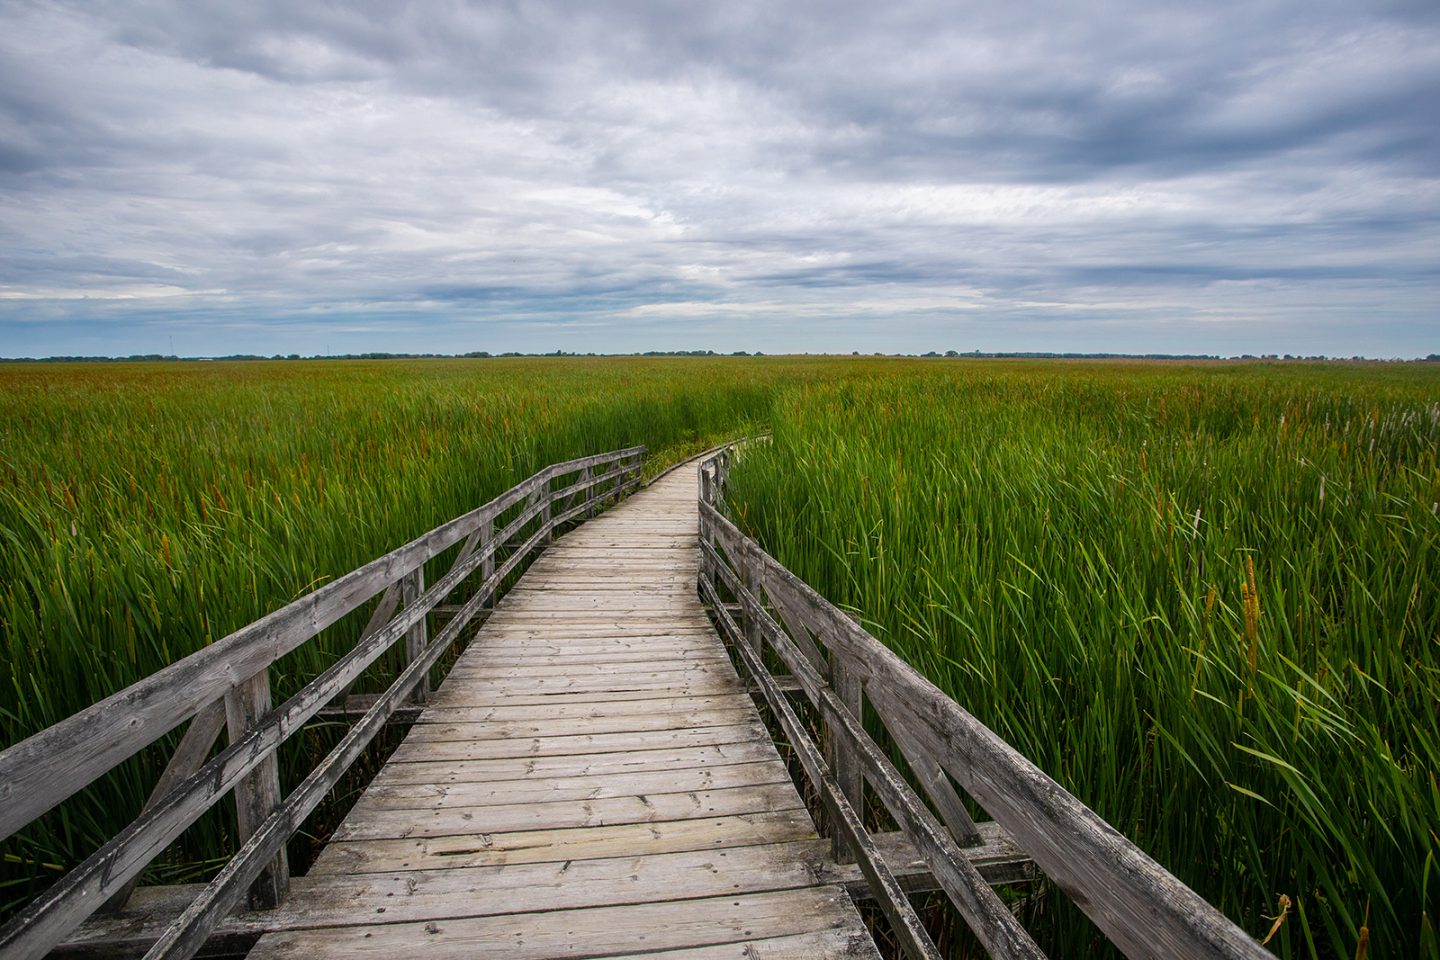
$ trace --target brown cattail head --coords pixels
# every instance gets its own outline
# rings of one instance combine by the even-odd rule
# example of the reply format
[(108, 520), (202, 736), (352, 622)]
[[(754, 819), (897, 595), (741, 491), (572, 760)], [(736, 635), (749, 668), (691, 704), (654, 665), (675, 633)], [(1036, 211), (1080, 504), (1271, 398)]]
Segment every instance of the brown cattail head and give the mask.
[(1258, 648), (1258, 623), (1260, 615), (1260, 605), (1255, 577), (1253, 557), (1247, 556), (1246, 562), (1247, 572), (1247, 579), (1242, 585), (1242, 603), (1248, 648), (1247, 661), (1250, 672), (1254, 674), (1257, 668)]

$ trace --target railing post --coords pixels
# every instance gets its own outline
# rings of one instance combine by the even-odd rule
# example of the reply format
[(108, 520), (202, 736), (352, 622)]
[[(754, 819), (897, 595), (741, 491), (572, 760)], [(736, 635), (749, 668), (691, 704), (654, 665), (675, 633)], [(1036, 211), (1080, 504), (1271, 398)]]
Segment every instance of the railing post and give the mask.
[[(755, 561), (750, 557), (748, 549), (743, 549), (734, 559), (742, 588), (756, 606), (760, 606), (760, 599), (755, 572)], [(746, 643), (763, 659), (763, 636), (758, 618), (751, 610), (744, 597), (737, 597), (741, 604), (741, 612), (742, 626)]]
[(586, 507), (585, 514), (587, 520), (595, 515), (594, 489), (588, 485), (592, 477), (591, 467), (587, 465), (582, 469), (579, 483), (586, 485), (580, 492)]
[(708, 517), (702, 512), (699, 519), (698, 540), (699, 557), (698, 561), (697, 588), (700, 592), (702, 603), (705, 602), (705, 596), (704, 585), (711, 580), (712, 576), (709, 557), (703, 546), (708, 542)]
[[(282, 803), (276, 756), (273, 750), (253, 769), (238, 781), (233, 791), (236, 806), (239, 844), (245, 843)], [(226, 723), (230, 742), (235, 742), (271, 708), (271, 693), (267, 667), (229, 691), (225, 698)], [(288, 892), (290, 878), (287, 854), (283, 846), (273, 861), (260, 873), (249, 889), (249, 904), (252, 909), (270, 909), (280, 905)]]
[(617, 503), (625, 497), (627, 487), (634, 481), (638, 479), (642, 469), (642, 460), (638, 453), (625, 456), (622, 461), (623, 469), (617, 474), (615, 491)]
[[(863, 787), (863, 771), (849, 748), (848, 741), (832, 722), (826, 722), (826, 743), (827, 761), (841, 790), (861, 821), (864, 822)], [(831, 661), (830, 682), (836, 696), (847, 711), (863, 724), (863, 686), (860, 678), (849, 668), (845, 657), (833, 645), (830, 649)], [(832, 835), (832, 851), (838, 863), (853, 860), (853, 856), (837, 833)]]
[[(480, 564), (480, 578), (482, 584), (486, 582), (495, 574), (495, 555), (498, 545), (494, 543), (494, 517), (485, 521), (479, 532), (478, 549), (485, 551), (484, 556)], [(487, 606), (494, 608), (494, 599), (499, 590), (492, 588), (481, 602), (482, 607)]]
[[(405, 637), (405, 661), (407, 665), (422, 656), (428, 644), (428, 617), (422, 617), (407, 630)], [(406, 609), (414, 605), (425, 590), (424, 570), (422, 565), (403, 577), (401, 581), (402, 600)], [(428, 700), (430, 692), (430, 678), (427, 670), (409, 696), (410, 701), (417, 704), (422, 704)]]
[[(548, 528), (551, 521), (553, 498), (551, 478), (547, 477), (537, 492), (541, 502), (540, 521), (542, 527)], [(553, 542), (553, 530), (546, 529), (541, 541), (544, 545)]]

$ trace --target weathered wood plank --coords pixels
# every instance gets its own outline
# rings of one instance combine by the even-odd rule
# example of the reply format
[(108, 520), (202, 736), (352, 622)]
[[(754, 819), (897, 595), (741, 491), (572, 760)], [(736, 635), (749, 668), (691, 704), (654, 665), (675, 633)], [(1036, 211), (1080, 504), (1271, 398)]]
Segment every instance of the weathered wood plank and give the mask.
[(696, 684), (680, 687), (664, 684), (615, 690), (582, 691), (567, 694), (523, 693), (513, 691), (511, 696), (498, 696), (492, 691), (473, 691), (456, 686), (448, 691), (442, 688), (441, 693), (445, 698), (442, 705), (471, 707), (512, 706), (572, 705), (635, 702), (645, 699), (669, 700), (700, 697), (733, 696), (740, 692), (735, 683), (727, 682), (710, 684), (710, 689), (703, 689), (704, 685)]
[[(862, 770), (851, 750), (849, 741), (834, 730), (833, 724), (826, 720), (826, 755), (837, 784), (857, 816), (863, 820), (865, 816)], [(853, 669), (849, 668), (845, 657), (832, 655), (830, 666), (830, 682), (837, 698), (843, 708), (856, 718), (863, 718), (863, 685)], [(846, 858), (849, 851), (838, 842), (835, 851), (837, 860)], [(751, 617), (757, 621), (755, 632), (760, 633), (759, 615)]]
[[(142, 810), (151, 808), (203, 765), (226, 723), (226, 712), (224, 701), (216, 701), (201, 710), (195, 715), (175, 751), (148, 798)], [(137, 875), (124, 885), (103, 908), (113, 911), (122, 909), (141, 878)]]
[(509, 696), (557, 696), (658, 688), (707, 687), (706, 692), (738, 692), (741, 686), (735, 677), (706, 663), (694, 663), (688, 670), (638, 671), (632, 675), (616, 674), (597, 674), (574, 676), (559, 674), (490, 678), (481, 673), (473, 674), (474, 685), (467, 691), (477, 696), (493, 693)]
[(753, 719), (754, 713), (746, 703), (731, 709), (691, 712), (618, 714), (608, 717), (587, 716), (567, 719), (539, 717), (517, 722), (472, 721), (434, 715), (425, 717), (415, 735), (422, 741), (461, 740), (471, 741), (494, 740), (516, 741), (534, 738), (662, 731), (741, 725)]
[(635, 624), (629, 627), (617, 626), (615, 621), (575, 623), (558, 622), (553, 624), (553, 632), (547, 631), (543, 621), (502, 625), (493, 632), (480, 635), (471, 646), (477, 655), (540, 657), (548, 655), (602, 654), (651, 650), (666, 656), (673, 649), (719, 652), (724, 648), (713, 638), (702, 633), (699, 623), (688, 621), (667, 627), (654, 623)]
[(432, 805), (428, 809), (376, 807), (361, 800), (332, 837), (332, 841), (345, 841), (460, 836), (483, 832), (582, 828), (732, 816), (804, 808), (794, 787), (790, 782), (698, 791), (653, 793), (611, 798), (473, 806)]
[(608, 956), (642, 944), (649, 951), (743, 942), (750, 940), (834, 930), (840, 921), (861, 936), (864, 932), (845, 892), (830, 887), (588, 909), (450, 920), (444, 923), (407, 923), (279, 933), (263, 936), (250, 955), (253, 960), (323, 960), (328, 957), (393, 959), (395, 955), (422, 950), (427, 958), (535, 960), (558, 957)]
[[(239, 838), (242, 843), (254, 835), (261, 825), (282, 804), (276, 756), (270, 751), (247, 775), (241, 777), (232, 791), (236, 807)], [(235, 687), (224, 699), (226, 723), (231, 743), (238, 742), (272, 706), (268, 668)], [(248, 892), (251, 909), (271, 909), (285, 898), (290, 878), (287, 856), (283, 848), (270, 864), (262, 870)]]
[(619, 772), (604, 776), (534, 776), (502, 781), (437, 783), (432, 781), (414, 782), (377, 778), (364, 793), (364, 802), (375, 809), (434, 809), (450, 806), (480, 806), (577, 800), (599, 800), (667, 792), (701, 791), (766, 784), (787, 784), (791, 781), (784, 765), (779, 759), (749, 763), (626, 773)]
[(391, 762), (410, 762), (442, 759), (456, 761), (563, 756), (580, 756), (593, 757), (608, 753), (650, 749), (705, 746), (757, 740), (765, 736), (763, 726), (754, 721), (747, 724), (686, 729), (528, 738), (520, 740), (429, 740), (419, 736), (420, 731), (413, 733), (393, 753)]
[[(430, 703), (419, 722), (489, 722), (504, 723), (544, 718), (559, 720), (664, 714), (674, 712), (686, 713), (744, 708), (750, 701), (743, 694), (733, 693), (724, 695), (685, 697), (656, 697), (610, 700), (598, 702), (559, 704), (502, 704), (487, 706), (470, 706)], [(452, 693), (458, 700), (464, 693), (458, 686)]]
[(981, 843), (981, 836), (973, 819), (927, 743), (929, 732), (915, 729), (909, 719), (884, 709), (876, 702), (876, 709), (911, 770), (954, 839), (963, 846)]
[[(709, 655), (703, 658), (653, 656), (647, 660), (634, 660), (595, 662), (588, 660), (559, 663), (531, 662), (519, 657), (515, 662), (497, 664), (490, 656), (467, 659), (462, 670), (459, 666), (451, 673), (458, 678), (482, 677), (491, 682), (565, 679), (582, 680), (599, 679), (620, 682), (639, 677), (650, 678), (673, 675), (692, 677), (698, 674), (716, 674), (731, 670), (728, 662), (721, 657), (722, 650), (702, 650)], [(693, 652), (697, 648), (689, 648), (686, 652)]]
[[(243, 953), (263, 932), (345, 924), (359, 915), (369, 922), (542, 911), (658, 899), (783, 889), (820, 883), (844, 885), (855, 900), (870, 896), (858, 867), (834, 865), (824, 841), (804, 840), (767, 845), (727, 848), (723, 853), (724, 872), (716, 869), (716, 854), (710, 850), (556, 863), (347, 875), (327, 874), (293, 879), (293, 890), (306, 906), (284, 905), (270, 912), (241, 912), (226, 919), (217, 931), (214, 946), (237, 943)], [(94, 918), (53, 955), (59, 960), (103, 960), (140, 955), (193, 899), (201, 885), (141, 888), (123, 913)], [(965, 852), (990, 883), (1017, 883), (1033, 879), (1033, 865), (992, 821), (980, 825), (985, 843)], [(903, 887), (916, 892), (937, 889), (927, 867), (901, 833), (887, 833), (873, 839)]]
[(440, 760), (390, 761), (382, 772), (389, 782), (482, 782), (519, 779), (528, 776), (603, 776), (611, 773), (685, 769), (767, 761), (777, 756), (772, 743), (744, 740), (705, 747), (666, 748), (647, 750), (633, 750), (589, 756), (567, 756), (473, 760), (458, 766), (450, 759)]
[(664, 662), (697, 662), (722, 660), (727, 656), (721, 647), (707, 645), (680, 645), (657, 649), (649, 647), (637, 650), (632, 646), (616, 647), (600, 652), (572, 649), (550, 653), (527, 653), (524, 648), (481, 648), (471, 663), (500, 669), (528, 666), (540, 667), (585, 665), (595, 667), (614, 664), (654, 664)]
[(800, 808), (724, 817), (591, 827), (587, 829), (538, 830), (426, 838), (343, 841), (326, 844), (311, 873), (354, 873), (436, 869), (447, 870), (460, 867), (579, 860), (697, 850), (723, 851), (731, 848), (812, 839), (816, 836), (808, 815)]
[(611, 960), (811, 960), (856, 960), (879, 957), (875, 944), (867, 932), (847, 927), (843, 927), (801, 934), (747, 940), (742, 942), (647, 952), (643, 954), (610, 955)]
[(708, 625), (688, 618), (685, 624), (669, 624), (657, 630), (652, 624), (629, 625), (606, 622), (584, 624), (572, 631), (563, 623), (537, 625), (531, 624), (487, 624), (488, 630), (476, 648), (490, 650), (512, 647), (522, 647), (539, 653), (547, 646), (565, 650), (575, 650), (587, 645), (599, 648), (612, 648), (611, 640), (634, 648), (648, 643), (658, 646), (667, 641), (687, 645), (714, 646), (714, 634)]
[[(421, 616), (405, 633), (405, 663), (412, 662), (422, 656), (429, 639), (426, 617)], [(406, 606), (414, 605), (424, 593), (424, 570), (422, 566), (407, 574), (400, 582), (402, 599)], [(431, 689), (428, 673), (423, 675), (411, 694), (410, 700), (417, 704), (423, 704), (429, 697)], [(460, 567), (465, 563), (463, 557), (455, 566)]]

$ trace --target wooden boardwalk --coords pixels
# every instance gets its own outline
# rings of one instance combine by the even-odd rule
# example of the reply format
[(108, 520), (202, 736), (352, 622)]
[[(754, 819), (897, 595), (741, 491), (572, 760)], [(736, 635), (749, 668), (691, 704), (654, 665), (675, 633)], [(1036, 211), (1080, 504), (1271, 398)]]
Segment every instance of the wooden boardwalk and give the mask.
[[(13, 834), (172, 731), (183, 729), (147, 803), (132, 822), (0, 926), (2, 960), (133, 958), (181, 960), (200, 954), (268, 958), (742, 958), (879, 957), (851, 897), (872, 899), (887, 939), (912, 960), (943, 958), (909, 892), (939, 889), (985, 951), (998, 960), (1041, 960), (1040, 948), (991, 885), (1027, 884), (1043, 871), (1126, 956), (1140, 960), (1265, 960), (1265, 949), (737, 528), (725, 508), (732, 447), (638, 491), (645, 448), (633, 447), (552, 464), (488, 501), (0, 753), (0, 840)], [(425, 703), (409, 733), (331, 838), (307, 875), (290, 879), (284, 846), (385, 726), (418, 695)], [(240, 845), (207, 884), (136, 887), (146, 867), (206, 811), (233, 796)], [(368, 617), (350, 649), (278, 704), (269, 689), (275, 662), (347, 618)], [(282, 792), (275, 751), (308, 722), (339, 714), (348, 729), (302, 781)], [(428, 677), (478, 614), (532, 556), (536, 561), (503, 598), (438, 689), (426, 696)], [(821, 840), (748, 691), (763, 698), (828, 826)], [(382, 694), (350, 696), (353, 683), (392, 649), (405, 663)]]
[(697, 474), (690, 467), (675, 472), (555, 542), (504, 598), (432, 697), (416, 725), (352, 810), (280, 912), (286, 929), (264, 935), (249, 955), (256, 958), (407, 957), (611, 957), (641, 954), (668, 958), (873, 957), (876, 949), (840, 879), (847, 874), (832, 861), (696, 593), (698, 555)]

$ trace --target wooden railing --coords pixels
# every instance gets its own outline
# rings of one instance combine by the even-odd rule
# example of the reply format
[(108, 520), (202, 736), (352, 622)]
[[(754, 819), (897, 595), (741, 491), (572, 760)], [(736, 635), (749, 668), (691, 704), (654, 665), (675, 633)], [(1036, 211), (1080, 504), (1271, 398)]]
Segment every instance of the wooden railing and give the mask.
[[(150, 950), (146, 958), (191, 957), (217, 923), (248, 893), (251, 908), (273, 907), (284, 898), (289, 879), (284, 844), (402, 704), (426, 698), (430, 672), (465, 627), (530, 555), (552, 539), (555, 529), (626, 495), (641, 483), (642, 446), (551, 465), (487, 503), (0, 753), (0, 839), (8, 837), (184, 722), (190, 723), (146, 805), (134, 821), (0, 928), (0, 955), (10, 960), (42, 957), (106, 903), (122, 904), (150, 861), (228, 792), (235, 796), (241, 847)], [(403, 637), (406, 665), (385, 692), (373, 698), (331, 752), (287, 796), (281, 794), (275, 753), (280, 745), (333, 701), (342, 700), (365, 670)], [(279, 706), (271, 706), (269, 666), (377, 596), (378, 600), (354, 647)], [(471, 592), (432, 639), (427, 615), (462, 586)], [(448, 571), (427, 589), (423, 565), (458, 546)], [(222, 728), (228, 729), (229, 744), (207, 761)]]
[[(867, 827), (866, 785), (927, 866), (934, 881), (990, 954), (1000, 958), (1032, 958), (1044, 955), (965, 855), (994, 824), (976, 826), (961, 793), (968, 794), (1128, 958), (1268, 958), (1270, 953), (847, 616), (740, 532), (726, 516), (725, 485), (734, 454), (729, 448), (701, 464), (700, 593), (772, 713), (826, 815), (838, 857), (853, 858), (908, 957), (938, 958), (937, 949)], [(784, 691), (798, 688), (805, 695), (804, 718)], [(782, 666), (789, 676), (773, 676), (769, 664)], [(867, 717), (886, 747), (867, 731)]]

